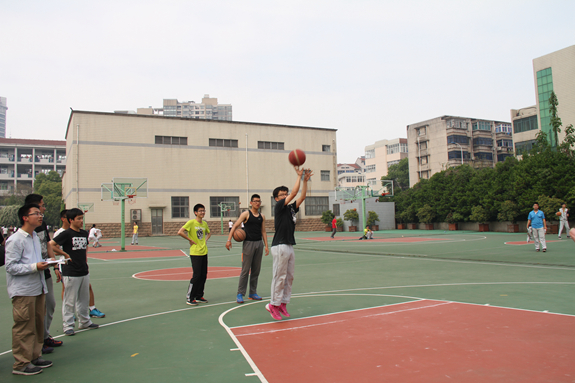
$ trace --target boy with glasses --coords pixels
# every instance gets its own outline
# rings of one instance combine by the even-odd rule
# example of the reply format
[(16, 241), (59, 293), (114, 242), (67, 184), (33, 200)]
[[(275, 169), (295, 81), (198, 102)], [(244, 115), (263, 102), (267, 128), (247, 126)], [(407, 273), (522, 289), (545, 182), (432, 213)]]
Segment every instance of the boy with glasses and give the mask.
[(177, 233), (189, 242), (190, 246), (190, 255), (193, 271), (193, 275), (190, 281), (187, 294), (186, 304), (194, 306), (198, 305), (198, 301), (204, 303), (209, 302), (203, 297), (205, 284), (207, 278), (208, 266), (208, 254), (207, 241), (211, 235), (208, 225), (203, 219), (206, 212), (204, 205), (200, 204), (195, 204), (194, 209), (195, 219), (189, 220)]
[(269, 255), (267, 236), (265, 226), (265, 217), (259, 211), (261, 204), (261, 198), (257, 193), (251, 196), (251, 209), (242, 213), (231, 229), (226, 243), (226, 247), (229, 251), (232, 247), (231, 239), (234, 233), (243, 222), (246, 237), (243, 242), (242, 255), (242, 270), (240, 275), (237, 296), (237, 303), (244, 303), (243, 298), (247, 290), (248, 277), (249, 275), (250, 289), (249, 299), (256, 300), (263, 300), (257, 293), (257, 284), (261, 268), (262, 256), (265, 243), (265, 255)]

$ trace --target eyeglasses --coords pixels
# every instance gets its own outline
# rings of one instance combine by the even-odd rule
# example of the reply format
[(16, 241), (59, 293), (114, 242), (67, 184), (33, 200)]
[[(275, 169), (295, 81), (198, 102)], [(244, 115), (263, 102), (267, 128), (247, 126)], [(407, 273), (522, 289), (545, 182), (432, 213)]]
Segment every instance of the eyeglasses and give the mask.
[(253, 203), (261, 203), (261, 200), (252, 200), (254, 201), (250, 201)]
[(26, 216), (35, 216), (44, 217), (44, 214), (37, 212), (29, 214)]

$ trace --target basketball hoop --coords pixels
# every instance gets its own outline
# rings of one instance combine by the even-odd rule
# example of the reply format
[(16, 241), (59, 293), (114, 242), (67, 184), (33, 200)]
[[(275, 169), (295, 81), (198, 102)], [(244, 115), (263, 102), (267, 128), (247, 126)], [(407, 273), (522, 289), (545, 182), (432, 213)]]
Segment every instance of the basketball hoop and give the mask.
[(113, 200), (113, 205), (119, 206), (118, 205), (120, 204), (120, 201), (118, 200)]
[(88, 210), (85, 210), (83, 211), (84, 215), (88, 213)]
[(127, 200), (129, 204), (135, 204), (136, 202), (136, 195), (127, 195), (128, 199)]

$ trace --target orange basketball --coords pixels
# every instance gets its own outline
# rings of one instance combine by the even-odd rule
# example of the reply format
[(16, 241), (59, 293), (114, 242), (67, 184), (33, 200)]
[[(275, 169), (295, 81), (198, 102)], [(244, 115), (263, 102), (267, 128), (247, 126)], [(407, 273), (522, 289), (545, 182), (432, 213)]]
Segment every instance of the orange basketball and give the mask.
[(304, 164), (306, 160), (306, 155), (304, 151), (300, 149), (296, 149), (292, 151), (289, 154), (288, 158), (290, 163), (295, 166), (300, 166)]
[(561, 212), (557, 212), (556, 214), (557, 216), (561, 216), (562, 213)]
[(240, 228), (239, 228), (235, 230), (233, 234), (233, 237), (236, 242), (242, 242), (245, 240), (246, 236), (246, 234), (244, 230)]

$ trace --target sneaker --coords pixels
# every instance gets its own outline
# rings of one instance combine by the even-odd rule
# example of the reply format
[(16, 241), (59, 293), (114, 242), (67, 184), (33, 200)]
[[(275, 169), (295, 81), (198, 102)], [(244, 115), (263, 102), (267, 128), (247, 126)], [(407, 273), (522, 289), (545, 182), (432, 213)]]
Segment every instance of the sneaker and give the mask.
[(71, 336), (75, 335), (75, 331), (72, 329), (68, 329), (70, 330), (67, 330), (63, 333), (67, 336)]
[(30, 365), (29, 365), (20, 370), (13, 370), (12, 373), (16, 375), (35, 375), (43, 372), (42, 368)]
[(281, 320), (282, 318), (278, 310), (278, 307), (270, 304), (266, 304), (265, 308), (271, 315), (273, 319), (277, 320)]
[(52, 347), (48, 347), (50, 346), (43, 345), (42, 350), (42, 354), (48, 354), (53, 352), (54, 350), (54, 348)]
[(79, 329), (88, 329), (86, 330), (94, 329), (98, 329), (99, 327), (99, 325), (94, 323), (91, 323), (89, 326), (85, 327), (83, 327), (79, 326)]
[(90, 310), (90, 314), (89, 312), (90, 317), (103, 318), (105, 317), (105, 314), (100, 311), (96, 308), (92, 309), (94, 310)]
[(558, 238), (560, 241), (562, 239), (560, 235)]
[(53, 347), (60, 347), (63, 343), (62, 341), (56, 340), (50, 336), (44, 340), (44, 346)]
[(539, 252), (541, 250), (537, 249), (536, 248), (536, 252)]
[(208, 303), (208, 300), (207, 300), (203, 297), (195, 299), (201, 303)]
[(287, 311), (287, 307), (286, 303), (281, 303), (281, 305), (279, 307), (279, 313), (284, 316), (286, 317), (290, 317), (291, 316)]
[(42, 368), (47, 368), (52, 366), (54, 364), (50, 361), (41, 359), (42, 358), (38, 358), (30, 362), (34, 365), (34, 366)]
[(257, 294), (250, 294), (249, 297), (250, 300), (262, 300), (262, 298)]
[(199, 303), (195, 300), (188, 300), (187, 299), (186, 304), (193, 306), (197, 306), (198, 304)]
[(543, 252), (546, 252), (547, 249), (545, 248), (544, 247)]
[(238, 294), (237, 296), (237, 300), (236, 300), (238, 304), (242, 304), (244, 303), (243, 296), (242, 294)]

